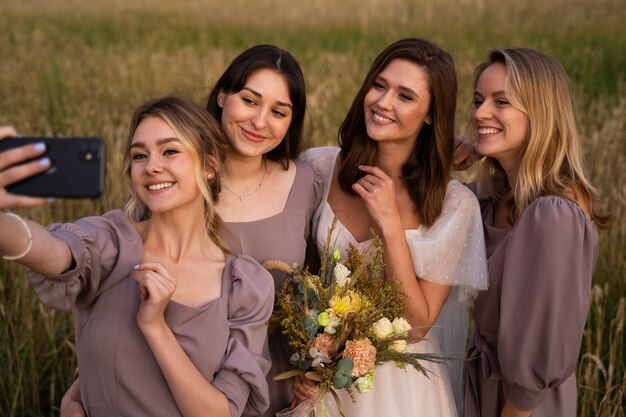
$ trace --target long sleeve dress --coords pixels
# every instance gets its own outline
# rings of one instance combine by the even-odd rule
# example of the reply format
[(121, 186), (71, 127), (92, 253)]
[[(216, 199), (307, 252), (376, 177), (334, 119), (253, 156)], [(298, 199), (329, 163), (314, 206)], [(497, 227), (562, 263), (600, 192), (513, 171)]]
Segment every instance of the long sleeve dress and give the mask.
[[(449, 181), (442, 212), (431, 227), (422, 226), (414, 230), (406, 230), (405, 234), (416, 276), (430, 281), (454, 286), (435, 324), (423, 340), (413, 346), (417, 352), (441, 353), (458, 359), (449, 361), (448, 365), (423, 362), (424, 366), (432, 371), (429, 379), (410, 366), (400, 370), (393, 362), (376, 367), (372, 392), (361, 394), (355, 392), (356, 403), (352, 401), (344, 390), (337, 391), (347, 416), (370, 417), (378, 416), (393, 417), (417, 417), (457, 416), (462, 390), (462, 360), (466, 346), (468, 326), (468, 308), (477, 292), (486, 288), (487, 284), (486, 260), (479, 205), (475, 197), (467, 188), (457, 181)], [(319, 250), (323, 249), (334, 214), (327, 200), (329, 190), (340, 148), (324, 147), (311, 149), (305, 152), (304, 158), (312, 163), (325, 180), (323, 199), (315, 215), (316, 239)], [(338, 221), (330, 241), (335, 248), (339, 248), (344, 256), (349, 242), (359, 248), (365, 248), (371, 241), (357, 242), (347, 229)], [(339, 416), (332, 399), (328, 396), (327, 407), (331, 415)]]
[[(243, 253), (262, 263), (267, 260), (282, 260), (290, 265), (297, 264), (303, 267), (311, 229), (312, 218), (319, 204), (322, 190), (322, 180), (308, 164), (302, 161), (296, 161), (296, 175), (283, 212), (267, 218), (249, 222), (225, 222), (222, 236), (234, 253)], [(270, 407), (262, 416), (272, 417), (279, 411), (289, 406), (293, 397), (291, 380), (274, 381), (274, 376), (291, 369), (289, 362), (290, 350), (287, 340), (279, 328), (270, 332), (268, 339), (272, 366), (267, 378), (270, 395)], [(283, 272), (272, 271), (276, 292), (280, 291), (286, 276)]]
[[(76, 345), (80, 376), (82, 404), (90, 417), (133, 416), (181, 416), (157, 362), (136, 323), (136, 317), (141, 300), (138, 284), (130, 275), (134, 266), (142, 261), (144, 250), (139, 232), (121, 210), (114, 210), (101, 216), (84, 218), (72, 223), (50, 225), (48, 230), (69, 245), (76, 266), (59, 276), (49, 277), (30, 272), (29, 278), (41, 301), (54, 308), (67, 309), (74, 307), (76, 323)], [(221, 296), (196, 309), (170, 300), (164, 313), (165, 319), (183, 349), (204, 377), (227, 396), (232, 416), (258, 415), (268, 407), (269, 397), (265, 377), (270, 367), (266, 344), (267, 323), (272, 311), (274, 288), (270, 274), (256, 262), (247, 256), (228, 256), (222, 278)]]
[(494, 203), (489, 200), (481, 201), (489, 269), (489, 290), (478, 295), (474, 309), (474, 333), (470, 345), (466, 370), (465, 415), (469, 417), (499, 417), (507, 398), (519, 409), (532, 411), (532, 417), (574, 417), (576, 413), (576, 384), (574, 372), (580, 348), (591, 295), (591, 281), (598, 254), (598, 235), (594, 224), (588, 220), (580, 207), (568, 200), (554, 196), (545, 196), (537, 199), (523, 211), (512, 229), (501, 229), (494, 227)]

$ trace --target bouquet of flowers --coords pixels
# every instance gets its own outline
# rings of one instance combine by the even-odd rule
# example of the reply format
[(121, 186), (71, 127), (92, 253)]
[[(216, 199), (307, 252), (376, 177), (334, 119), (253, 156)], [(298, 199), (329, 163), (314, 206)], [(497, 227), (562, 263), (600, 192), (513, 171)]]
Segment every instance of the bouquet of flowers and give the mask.
[(389, 361), (395, 361), (398, 367), (412, 366), (426, 375), (428, 371), (420, 364), (420, 360), (441, 361), (440, 356), (414, 352), (409, 344), (418, 340), (409, 335), (411, 327), (401, 313), (404, 296), (397, 282), (383, 278), (382, 244), (377, 237), (366, 250), (360, 251), (350, 244), (345, 260), (341, 258), (339, 250), (331, 250), (330, 240), (333, 224), (322, 255), (319, 274), (293, 269), (281, 261), (269, 261), (264, 264), (266, 268), (286, 271), (289, 275), (278, 295), (278, 306), (270, 322), (270, 327), (280, 325), (295, 353), (291, 356), (290, 361), (295, 369), (275, 377), (281, 379), (302, 375), (318, 383), (318, 396), (313, 402), (300, 404), (292, 415), (324, 415), (323, 398), (328, 391), (332, 394), (342, 415), (343, 411), (335, 390), (346, 389), (352, 398), (353, 387), (361, 393), (371, 391), (375, 373), (375, 365)]

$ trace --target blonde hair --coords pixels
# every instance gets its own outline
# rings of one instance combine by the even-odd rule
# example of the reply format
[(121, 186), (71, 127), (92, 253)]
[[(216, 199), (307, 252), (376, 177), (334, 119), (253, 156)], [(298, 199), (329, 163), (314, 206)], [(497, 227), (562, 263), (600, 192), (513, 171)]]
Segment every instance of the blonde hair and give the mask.
[[(207, 234), (224, 252), (228, 252), (218, 233), (221, 224), (221, 220), (214, 207), (220, 191), (220, 184), (218, 174), (219, 167), (224, 160), (228, 143), (217, 121), (204, 109), (185, 97), (171, 95), (146, 101), (136, 109), (131, 120), (124, 160), (124, 169), (125, 177), (130, 186), (131, 193), (125, 206), (124, 210), (131, 220), (136, 222), (149, 218), (151, 214), (147, 206), (139, 199), (130, 179), (131, 162), (130, 149), (135, 132), (141, 121), (148, 117), (158, 117), (165, 121), (172, 129), (183, 146), (190, 154), (195, 166), (195, 177), (198, 188), (204, 198), (205, 203), (204, 217)], [(204, 174), (204, 167), (212, 160), (212, 167), (215, 172), (215, 177), (207, 179)]]
[(479, 169), (480, 183), (487, 188), (493, 199), (500, 200), (510, 186), (513, 191), (513, 199), (507, 202), (507, 219), (512, 225), (527, 206), (540, 196), (554, 195), (574, 201), (588, 210), (593, 220), (601, 227), (605, 226), (608, 218), (598, 214), (594, 206), (598, 192), (588, 179), (585, 172), (569, 77), (560, 63), (553, 57), (529, 48), (504, 48), (493, 50), (489, 55), (488, 60), (478, 66), (475, 75), (475, 86), (484, 70), (495, 63), (502, 63), (507, 69), (506, 86), (507, 97), (513, 106), (525, 114), (528, 120), (528, 136), (518, 161), (518, 173), (514, 184), (508, 184), (506, 174), (496, 159), (487, 157)]

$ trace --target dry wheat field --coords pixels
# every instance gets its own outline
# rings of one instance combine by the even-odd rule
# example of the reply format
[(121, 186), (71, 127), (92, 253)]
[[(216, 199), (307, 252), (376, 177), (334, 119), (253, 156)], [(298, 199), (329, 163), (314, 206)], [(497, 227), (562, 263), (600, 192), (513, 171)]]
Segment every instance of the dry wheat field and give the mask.
[[(164, 0), (1, 0), (0, 13), (0, 124), (14, 124), (24, 135), (99, 135), (107, 140), (107, 190), (99, 200), (62, 201), (28, 212), (28, 216), (43, 223), (70, 220), (121, 206), (126, 196), (121, 175), (121, 149), (132, 110), (146, 98), (172, 92), (185, 94), (200, 102), (234, 55), (253, 44), (272, 43), (292, 52), (302, 65), (307, 84), (309, 102), (306, 131), (307, 146), (335, 144), (337, 130), (373, 58), (390, 42), (407, 36), (429, 38), (454, 56), (460, 81), (456, 125), (459, 134), (467, 131), (473, 69), (493, 46), (530, 46), (555, 55), (563, 64), (573, 80), (589, 173), (595, 185), (602, 190), (602, 209), (614, 215), (610, 230), (601, 233), (601, 253), (594, 281), (594, 294), (578, 366), (579, 416), (626, 416), (626, 352), (625, 348), (626, 272), (626, 188), (622, 173), (626, 160), (626, 6), (623, 0), (530, 0), (522, 2), (511, 0), (310, 0), (306, 2), (237, 0), (225, 2), (193, 0), (168, 1)], [(0, 260), (0, 416), (57, 416), (61, 397), (76, 373), (72, 313), (54, 311), (39, 304), (20, 267)]]

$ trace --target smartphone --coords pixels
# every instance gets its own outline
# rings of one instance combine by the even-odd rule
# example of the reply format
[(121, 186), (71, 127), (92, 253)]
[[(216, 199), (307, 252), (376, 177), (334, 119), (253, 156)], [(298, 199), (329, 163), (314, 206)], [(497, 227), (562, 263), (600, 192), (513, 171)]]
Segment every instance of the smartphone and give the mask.
[(105, 172), (105, 148), (104, 141), (97, 137), (19, 137), (0, 140), (0, 152), (12, 148), (35, 143), (46, 143), (46, 153), (34, 159), (39, 159), (46, 156), (51, 160), (51, 167), (46, 171), (5, 187), (7, 191), (13, 194), (42, 197), (75, 198), (98, 198), (104, 190)]

